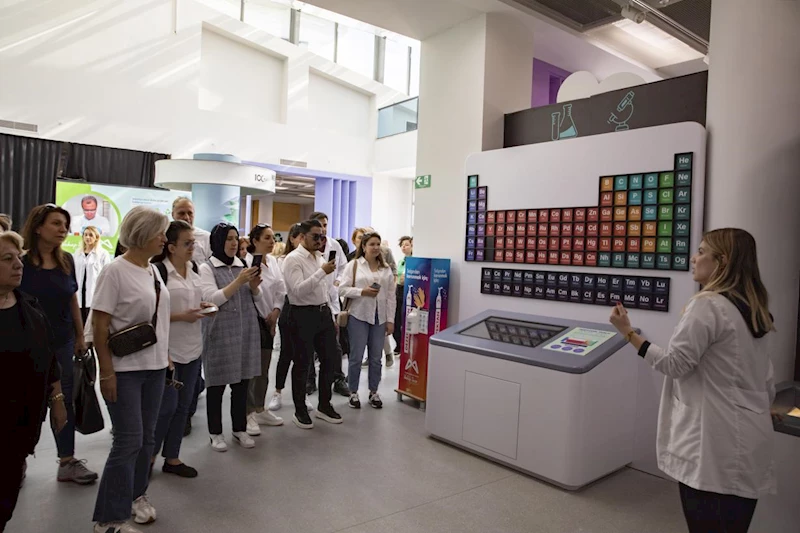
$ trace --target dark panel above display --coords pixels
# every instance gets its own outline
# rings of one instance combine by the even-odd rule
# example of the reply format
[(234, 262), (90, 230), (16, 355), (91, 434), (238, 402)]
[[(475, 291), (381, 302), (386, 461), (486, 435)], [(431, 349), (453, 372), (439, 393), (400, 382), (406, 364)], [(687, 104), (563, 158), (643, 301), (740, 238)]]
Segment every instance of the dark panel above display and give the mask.
[(708, 72), (703, 72), (600, 94), (588, 98), (525, 110), (505, 115), (504, 148), (518, 146), (662, 125), (683, 122), (695, 122), (705, 125)]

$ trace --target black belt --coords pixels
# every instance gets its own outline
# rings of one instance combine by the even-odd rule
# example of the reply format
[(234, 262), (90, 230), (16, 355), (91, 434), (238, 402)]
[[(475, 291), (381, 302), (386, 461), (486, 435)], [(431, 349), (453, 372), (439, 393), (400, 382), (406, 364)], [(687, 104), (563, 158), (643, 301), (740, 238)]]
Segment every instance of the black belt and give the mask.
[(327, 310), (329, 307), (328, 303), (323, 303), (325, 304), (309, 305), (300, 306), (298, 305), (291, 305), (291, 307), (295, 309), (310, 310), (316, 310), (320, 311)]

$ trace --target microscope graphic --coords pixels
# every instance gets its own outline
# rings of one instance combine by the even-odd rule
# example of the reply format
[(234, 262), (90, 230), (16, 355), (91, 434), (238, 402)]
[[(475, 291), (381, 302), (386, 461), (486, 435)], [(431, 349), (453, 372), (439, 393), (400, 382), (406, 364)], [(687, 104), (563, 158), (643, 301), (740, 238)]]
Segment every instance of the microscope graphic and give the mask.
[(558, 111), (551, 114), (551, 139), (554, 141), (569, 138), (573, 138), (578, 136), (578, 132), (572, 116), (572, 104), (565, 104), (563, 107), (563, 111), (559, 112)]
[[(608, 124), (616, 124), (615, 131), (624, 131), (629, 129), (628, 122), (631, 118), (634, 112), (633, 99), (635, 95), (633, 91), (629, 91), (622, 99), (617, 106), (616, 112), (612, 112), (608, 120)], [(623, 120), (616, 113), (625, 113), (627, 108), (627, 115)]]

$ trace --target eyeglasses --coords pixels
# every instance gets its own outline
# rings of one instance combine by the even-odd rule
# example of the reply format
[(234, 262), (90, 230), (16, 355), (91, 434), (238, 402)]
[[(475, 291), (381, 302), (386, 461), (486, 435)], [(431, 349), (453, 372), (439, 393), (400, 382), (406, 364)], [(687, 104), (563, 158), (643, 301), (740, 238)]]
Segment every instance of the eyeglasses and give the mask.
[(308, 235), (315, 241), (321, 241), (321, 240), (323, 237), (323, 235), (318, 233), (309, 233)]

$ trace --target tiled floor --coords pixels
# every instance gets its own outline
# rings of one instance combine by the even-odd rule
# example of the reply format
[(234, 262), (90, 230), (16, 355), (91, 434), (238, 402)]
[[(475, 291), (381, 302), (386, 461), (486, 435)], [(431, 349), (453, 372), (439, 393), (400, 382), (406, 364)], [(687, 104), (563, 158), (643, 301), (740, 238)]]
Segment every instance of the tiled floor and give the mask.
[[(277, 533), (334, 532), (360, 533), (473, 532), (487, 533), (524, 532), (569, 533), (673, 533), (685, 531), (675, 484), (627, 468), (577, 493), (569, 493), (427, 437), (424, 428), (424, 414), (409, 403), (397, 403), (393, 389), (397, 382), (397, 366), (384, 371), (382, 390), (385, 406), (381, 411), (370, 408), (362, 396), (363, 407), (359, 412), (348, 408), (344, 397), (335, 396), (335, 406), (344, 417), (344, 425), (334, 426), (318, 420), (313, 431), (303, 431), (291, 424), (291, 402), (288, 388), (284, 393), (287, 404), (279, 413), (288, 423), (281, 427), (263, 427), (255, 449), (247, 450), (232, 445), (227, 454), (214, 453), (208, 446), (203, 400), (194, 421), (195, 431), (184, 441), (182, 460), (200, 470), (198, 479), (183, 479), (160, 473), (160, 460), (149, 489), (150, 500), (158, 509), (158, 521), (142, 528), (146, 532), (273, 532)], [(88, 533), (97, 488), (57, 483), (53, 436), (45, 433), (34, 457), (29, 458), (28, 476), (8, 533)], [(94, 470), (101, 472), (112, 438), (107, 430), (89, 437), (77, 436), (77, 453)], [(226, 434), (230, 442), (230, 424), (226, 418)], [(366, 387), (366, 370), (362, 374), (362, 387)]]

